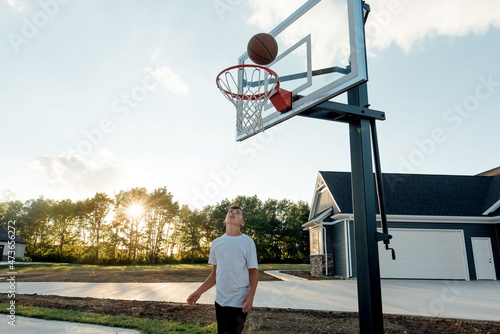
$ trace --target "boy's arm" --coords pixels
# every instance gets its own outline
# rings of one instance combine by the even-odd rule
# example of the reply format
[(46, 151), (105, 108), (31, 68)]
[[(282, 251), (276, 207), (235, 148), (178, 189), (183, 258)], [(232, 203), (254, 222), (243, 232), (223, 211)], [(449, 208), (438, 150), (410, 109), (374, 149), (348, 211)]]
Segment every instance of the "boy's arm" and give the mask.
[(213, 265), (212, 271), (210, 274), (201, 286), (187, 298), (187, 302), (189, 306), (194, 307), (196, 306), (196, 301), (200, 298), (202, 294), (211, 288), (216, 284), (216, 270), (217, 266)]
[(258, 283), (259, 275), (258, 269), (251, 268), (253, 269), (249, 269), (249, 273), (250, 289), (243, 302), (243, 307), (242, 312), (246, 313), (251, 310), (253, 305), (253, 301)]

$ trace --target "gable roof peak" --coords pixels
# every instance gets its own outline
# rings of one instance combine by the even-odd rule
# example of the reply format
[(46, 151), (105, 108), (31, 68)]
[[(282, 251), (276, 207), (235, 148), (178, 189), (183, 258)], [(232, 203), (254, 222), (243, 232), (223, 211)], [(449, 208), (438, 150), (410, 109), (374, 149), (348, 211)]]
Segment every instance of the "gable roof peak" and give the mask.
[(495, 168), (494, 168), (481, 173), (477, 174), (477, 176), (493, 176), (500, 175), (500, 166)]

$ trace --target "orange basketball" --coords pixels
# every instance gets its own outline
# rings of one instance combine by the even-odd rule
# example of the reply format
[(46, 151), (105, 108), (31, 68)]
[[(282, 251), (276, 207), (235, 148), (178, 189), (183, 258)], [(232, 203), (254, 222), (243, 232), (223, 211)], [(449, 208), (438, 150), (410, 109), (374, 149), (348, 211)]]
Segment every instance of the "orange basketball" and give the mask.
[(276, 57), (278, 53), (278, 45), (275, 39), (270, 35), (266, 33), (259, 33), (252, 37), (249, 42), (247, 48), (247, 52), (250, 59), (255, 63), (259, 65), (266, 65), (272, 62)]

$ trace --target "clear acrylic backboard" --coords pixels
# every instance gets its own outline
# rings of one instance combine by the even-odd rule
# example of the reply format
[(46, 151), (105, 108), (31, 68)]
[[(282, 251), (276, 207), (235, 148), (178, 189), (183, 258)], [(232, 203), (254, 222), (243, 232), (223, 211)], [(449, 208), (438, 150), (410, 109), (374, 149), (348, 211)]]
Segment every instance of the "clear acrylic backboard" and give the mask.
[[(367, 81), (367, 73), (364, 28), (364, 12), (361, 0), (310, 0), (305, 3), (282, 22), (269, 32), (278, 41), (279, 53), (273, 62), (267, 66), (279, 75), (281, 88), (292, 92), (292, 109), (283, 113), (277, 112), (270, 102), (265, 105), (262, 112), (262, 120), (264, 130), (282, 122), (322, 102), (329, 100), (355, 86)], [(241, 141), (255, 135), (243, 129), (237, 129), (236, 140)], [(239, 57), (238, 64), (252, 64), (246, 52)]]

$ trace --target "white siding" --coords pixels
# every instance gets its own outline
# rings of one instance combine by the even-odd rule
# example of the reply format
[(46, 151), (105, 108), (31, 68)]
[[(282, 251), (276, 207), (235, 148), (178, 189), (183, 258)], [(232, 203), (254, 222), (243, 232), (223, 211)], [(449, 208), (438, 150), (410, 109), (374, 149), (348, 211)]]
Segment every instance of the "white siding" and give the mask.
[(323, 254), (323, 244), (322, 231), (321, 227), (313, 227), (309, 229), (310, 243), (310, 254), (313, 255), (319, 254)]

